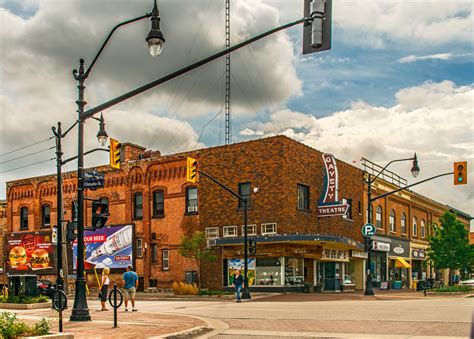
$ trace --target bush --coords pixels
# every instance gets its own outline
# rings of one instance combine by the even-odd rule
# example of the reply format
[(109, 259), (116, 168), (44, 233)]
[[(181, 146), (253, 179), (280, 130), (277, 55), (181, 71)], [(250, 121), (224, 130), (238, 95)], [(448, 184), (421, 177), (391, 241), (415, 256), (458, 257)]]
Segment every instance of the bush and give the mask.
[(50, 330), (51, 325), (51, 321), (44, 318), (38, 322), (32, 325), (29, 325), (20, 320), (17, 319), (15, 314), (4, 312), (0, 315), (0, 338), (11, 339), (16, 338), (20, 336), (39, 336), (48, 334)]
[(471, 286), (465, 285), (457, 285), (455, 286), (443, 287), (441, 288), (435, 289), (432, 291), (439, 292), (470, 292), (472, 288)]
[(216, 290), (199, 290), (199, 295), (206, 295), (210, 296), (217, 295), (231, 295), (234, 293), (232, 292), (228, 292)]
[(172, 288), (175, 295), (197, 295), (198, 293), (198, 289), (196, 284), (187, 284), (183, 282), (178, 282), (174, 281), (172, 285)]
[(41, 295), (36, 297), (30, 296), (8, 296), (8, 298), (4, 298), (3, 296), (0, 296), (0, 303), (7, 303), (28, 304), (32, 304), (44, 302), (46, 302), (50, 299), (47, 296)]

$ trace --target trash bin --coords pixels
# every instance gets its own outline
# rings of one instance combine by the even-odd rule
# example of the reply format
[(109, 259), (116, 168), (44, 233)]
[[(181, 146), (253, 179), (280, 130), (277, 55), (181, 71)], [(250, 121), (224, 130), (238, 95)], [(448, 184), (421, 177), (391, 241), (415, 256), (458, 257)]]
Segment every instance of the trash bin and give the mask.
[(37, 275), (9, 275), (8, 277), (9, 295), (12, 296), (37, 296)]
[(391, 288), (396, 289), (401, 289), (402, 287), (402, 281), (394, 281), (393, 283), (393, 287)]

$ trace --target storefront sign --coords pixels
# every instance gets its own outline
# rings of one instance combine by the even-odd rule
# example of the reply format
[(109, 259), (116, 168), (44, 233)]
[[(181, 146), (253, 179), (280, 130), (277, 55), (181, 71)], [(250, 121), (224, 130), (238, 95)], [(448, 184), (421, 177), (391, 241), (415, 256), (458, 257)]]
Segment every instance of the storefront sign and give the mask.
[(426, 258), (426, 256), (425, 249), (412, 249), (412, 259), (423, 260), (427, 259)]
[[(116, 226), (98, 229), (95, 231), (84, 231), (85, 255), (85, 269), (100, 268), (108, 267), (111, 268), (125, 268), (129, 265), (133, 265), (133, 250), (132, 246), (133, 232), (132, 225)], [(74, 269), (77, 269), (77, 240), (73, 245), (73, 261)]]
[(391, 240), (391, 244), (390, 255), (396, 257), (403, 257), (408, 258), (409, 256), (410, 250), (410, 245), (409, 241), (394, 239), (393, 237)]
[(327, 248), (323, 248), (321, 260), (340, 261), (349, 261), (348, 252), (347, 250), (342, 250)]
[(30, 232), (26, 233), (11, 233), (6, 235), (6, 246), (5, 250), (7, 255), (6, 269), (8, 273), (51, 274), (55, 273), (54, 247), (51, 242), (52, 234), (51, 232)]
[(368, 256), (367, 252), (357, 251), (352, 250), (351, 252), (351, 256), (355, 258), (360, 258), (367, 259), (368, 257)]
[(378, 241), (373, 241), (373, 250), (378, 251), (386, 252), (390, 252), (390, 243), (386, 243)]
[(325, 153), (322, 155), (326, 170), (325, 183), (325, 188), (320, 199), (318, 203), (318, 217), (334, 216), (347, 214), (346, 213), (349, 207), (349, 204), (344, 204), (338, 200), (338, 174), (336, 162), (335, 157), (331, 154)]

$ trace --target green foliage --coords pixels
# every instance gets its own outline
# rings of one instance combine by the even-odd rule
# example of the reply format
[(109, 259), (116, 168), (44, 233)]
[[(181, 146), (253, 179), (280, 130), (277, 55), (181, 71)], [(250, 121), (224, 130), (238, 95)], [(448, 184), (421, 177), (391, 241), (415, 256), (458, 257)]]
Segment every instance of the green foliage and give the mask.
[(448, 268), (452, 270), (459, 269), (463, 271), (465, 270), (469, 270), (473, 259), (473, 247), (469, 245), (469, 232), (461, 222), (456, 219), (456, 215), (450, 212), (446, 212), (440, 219), (441, 227), (433, 227), (433, 235), (428, 237), (429, 242), (428, 255), (433, 262), (436, 268)]
[(207, 262), (216, 260), (216, 256), (214, 255), (212, 250), (206, 247), (206, 238), (204, 232), (200, 231), (196, 231), (190, 236), (183, 236), (179, 245), (178, 248), (180, 255), (186, 258), (194, 260), (199, 268), (201, 270), (201, 265)]
[(437, 289), (433, 289), (434, 292), (470, 292), (472, 288), (471, 286), (465, 285), (455, 285), (457, 286), (452, 286), (439, 288)]
[(49, 301), (49, 300), (48, 296), (41, 295), (36, 297), (30, 296), (10, 296), (7, 298), (2, 297), (4, 296), (0, 296), (0, 303), (6, 303), (27, 304), (32, 304), (45, 302)]
[(11, 339), (16, 338), (22, 336), (37, 336), (46, 335), (49, 333), (51, 326), (51, 321), (44, 318), (38, 322), (32, 325), (29, 325), (20, 320), (17, 319), (15, 314), (6, 312), (3, 312), (0, 316), (0, 338)]
[(228, 292), (216, 290), (199, 290), (199, 295), (206, 295), (210, 296), (217, 295), (232, 295), (235, 293), (231, 292)]

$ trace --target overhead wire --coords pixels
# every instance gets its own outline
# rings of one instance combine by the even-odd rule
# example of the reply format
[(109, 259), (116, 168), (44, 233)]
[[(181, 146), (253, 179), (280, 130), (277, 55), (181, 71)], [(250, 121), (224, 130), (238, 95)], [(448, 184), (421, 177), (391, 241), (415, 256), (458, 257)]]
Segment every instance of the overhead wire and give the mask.
[(46, 160), (33, 163), (26, 165), (11, 169), (5, 171), (1, 171), (0, 174), (6, 173), (9, 172), (20, 169), (36, 165), (50, 161), (55, 160), (57, 159), (55, 158), (51, 158)]
[(54, 138), (54, 136), (47, 138), (31, 144), (27, 145), (11, 151), (1, 154), (0, 155), (0, 156), (4, 156), (21, 150), (31, 147), (44, 142), (50, 140)]
[(50, 150), (55, 148), (55, 146), (53, 146), (42, 150), (25, 155), (15, 158), (11, 159), (1, 162), (0, 163), (1, 164), (9, 163), (10, 162), (21, 159), (34, 155)]

